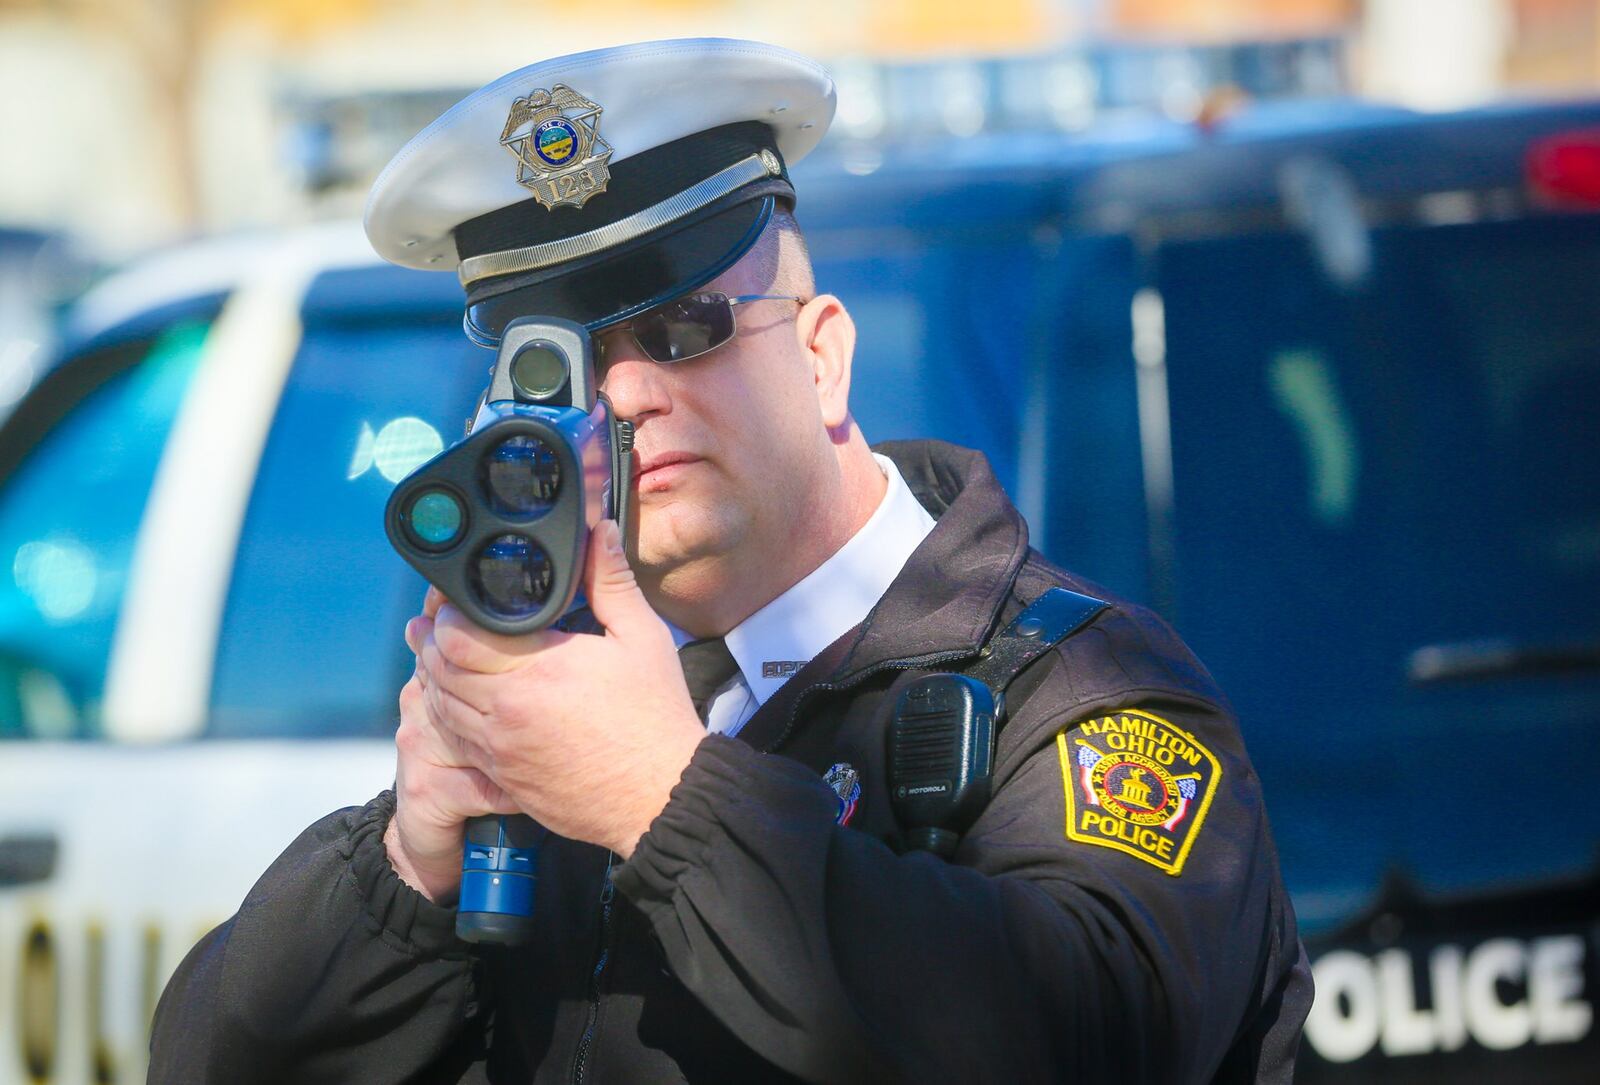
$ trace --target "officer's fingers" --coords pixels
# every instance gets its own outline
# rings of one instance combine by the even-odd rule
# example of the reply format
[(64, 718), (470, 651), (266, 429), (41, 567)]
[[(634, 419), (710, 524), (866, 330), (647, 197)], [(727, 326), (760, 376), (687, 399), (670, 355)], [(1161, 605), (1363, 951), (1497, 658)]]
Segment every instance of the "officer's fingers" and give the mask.
[(423, 700), (435, 730), (445, 763), (470, 766), (482, 769), (491, 768), (494, 758), (488, 739), (493, 733), (486, 717), (461, 698), (436, 683), (423, 691)]
[(516, 814), (521, 810), (507, 793), (487, 775), (475, 767), (429, 769), (408, 776), (406, 797), (414, 806), (422, 807), (421, 814), (434, 820), (440, 830), (451, 828), (468, 818), (494, 814)]
[(448, 601), (445, 595), (435, 586), (430, 584), (425, 595), (423, 605), (423, 615), (430, 619), (435, 617), (441, 605)]
[(481, 732), (488, 724), (498, 684), (504, 680), (463, 670), (451, 663), (442, 656), (435, 638), (431, 634), (424, 638), (417, 665), (423, 676), (419, 684), (422, 689), (423, 701), (431, 715), (434, 725), (482, 746)]
[(413, 760), (429, 767), (452, 769), (466, 768), (487, 761), (487, 755), (438, 723), (426, 686), (414, 678), (402, 691), (400, 699), (401, 721), (396, 733), (396, 744), (401, 756), (402, 763)]
[(432, 621), (425, 617), (415, 617), (407, 621), (404, 630), (404, 639), (408, 648), (415, 655), (420, 655), (422, 639), (432, 628)]
[(425, 707), (422, 703), (424, 684), (419, 674), (415, 672), (402, 688), (397, 698), (400, 711), (402, 728), (410, 720), (414, 720), (421, 713), (425, 712)]
[(459, 781), (474, 812), (468, 816), (488, 814), (508, 815), (520, 813), (521, 809), (506, 791), (480, 770), (469, 768), (461, 771)]
[(498, 674), (514, 668), (529, 656), (548, 646), (552, 638), (561, 636), (544, 630), (512, 637), (494, 633), (474, 624), (454, 606), (447, 603), (440, 607), (434, 621), (433, 634), (445, 659), (458, 668), (483, 674)]
[(640, 635), (666, 634), (666, 627), (645, 599), (639, 587), (633, 570), (626, 559), (618, 526), (614, 520), (602, 520), (591, 532), (584, 573), (585, 593), (595, 617), (610, 634), (626, 639)]
[(424, 631), (417, 657), (417, 667), (425, 689), (442, 684), (456, 696), (470, 703), (480, 713), (489, 714), (497, 684), (494, 676), (461, 667), (447, 658), (439, 642), (439, 628), (436, 624)]
[(474, 759), (465, 751), (461, 742), (433, 725), (431, 721), (432, 710), (426, 704), (426, 694), (419, 691), (416, 696), (417, 707), (410, 711), (403, 708), (401, 722), (396, 731), (395, 738), (400, 773), (416, 779), (426, 779), (431, 772), (443, 769), (456, 770), (474, 765)]

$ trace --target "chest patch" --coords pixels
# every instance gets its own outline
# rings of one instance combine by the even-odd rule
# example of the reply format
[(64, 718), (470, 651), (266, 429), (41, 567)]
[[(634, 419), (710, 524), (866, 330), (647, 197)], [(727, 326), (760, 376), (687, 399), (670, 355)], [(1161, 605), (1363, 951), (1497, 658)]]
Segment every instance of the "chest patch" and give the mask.
[(1197, 836), (1221, 778), (1221, 768), (1215, 756), (1187, 732), (1160, 717), (1140, 710), (1128, 709), (1077, 724), (1056, 736), (1065, 793), (1065, 835), (1073, 841), (1113, 848), (1142, 859), (1175, 876), (1179, 874)]
[(836, 825), (848, 825), (855, 813), (861, 794), (861, 787), (858, 773), (849, 763), (835, 763), (824, 775), (824, 780), (838, 797), (840, 805), (836, 817)]

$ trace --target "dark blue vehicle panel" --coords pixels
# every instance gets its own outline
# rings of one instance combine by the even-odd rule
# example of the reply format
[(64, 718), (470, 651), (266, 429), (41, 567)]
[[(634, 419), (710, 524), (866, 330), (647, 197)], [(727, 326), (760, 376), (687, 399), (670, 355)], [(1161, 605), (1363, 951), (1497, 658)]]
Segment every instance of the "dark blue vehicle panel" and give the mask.
[[(1527, 646), (1600, 643), (1600, 502), (1600, 431), (1589, 416), (1600, 392), (1600, 220), (1592, 217), (1381, 231), (1375, 235), (1375, 279), (1364, 292), (1342, 293), (1319, 273), (1302, 238), (1280, 234), (1169, 245), (1158, 275), (1166, 307), (1175, 471), (1176, 619), (1238, 705), (1269, 795), (1303, 923), (1314, 933), (1369, 897), (1385, 870), (1398, 868), (1425, 890), (1456, 892), (1585, 871), (1594, 858), (1595, 833), (1563, 829), (1587, 824), (1600, 688), (1595, 675), (1513, 675), (1420, 686), (1409, 677), (1414, 652), (1434, 646), (1489, 642)], [(1542, 831), (1511, 813), (1526, 802)]]

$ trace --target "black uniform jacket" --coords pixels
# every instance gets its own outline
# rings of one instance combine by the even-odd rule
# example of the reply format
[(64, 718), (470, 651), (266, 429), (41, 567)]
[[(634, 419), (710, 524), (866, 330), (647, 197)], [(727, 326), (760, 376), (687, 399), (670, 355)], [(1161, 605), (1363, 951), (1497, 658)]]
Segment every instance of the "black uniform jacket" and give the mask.
[[(990, 801), (950, 861), (885, 845), (894, 827), (885, 781), (885, 720), (899, 687), (916, 676), (969, 663), (998, 626), (1055, 584), (1108, 598), (1029, 551), (1025, 526), (979, 454), (931, 441), (884, 446), (938, 524), (864, 622), (795, 674), (734, 739), (709, 736), (627, 863), (596, 847), (549, 836), (541, 851), (534, 944), (479, 952), (453, 938), (453, 912), (430, 903), (393, 874), (382, 841), (394, 796), (332, 814), (306, 830), (257, 883), (237, 913), (187, 955), (155, 1014), (151, 1082), (721, 1082), (1288, 1081), (1311, 988), (1256, 778), (1227, 704), (1202, 666), (1156, 616), (1120, 602), (1030, 666), (1011, 684)], [(841, 761), (859, 770), (862, 792), (848, 825), (822, 774)]]

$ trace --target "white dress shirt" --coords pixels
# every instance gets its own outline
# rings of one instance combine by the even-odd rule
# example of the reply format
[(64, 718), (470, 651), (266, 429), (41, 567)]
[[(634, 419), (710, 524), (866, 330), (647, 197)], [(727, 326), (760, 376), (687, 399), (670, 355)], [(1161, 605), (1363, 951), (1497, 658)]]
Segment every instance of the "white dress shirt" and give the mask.
[[(887, 481), (886, 493), (872, 516), (848, 542), (808, 575), (730, 631), (724, 640), (740, 672), (714, 696), (708, 715), (707, 731), (733, 736), (788, 678), (817, 654), (864, 619), (935, 524), (911, 492), (894, 463), (885, 456), (873, 454)], [(673, 626), (674, 641), (680, 647), (694, 638)]]

